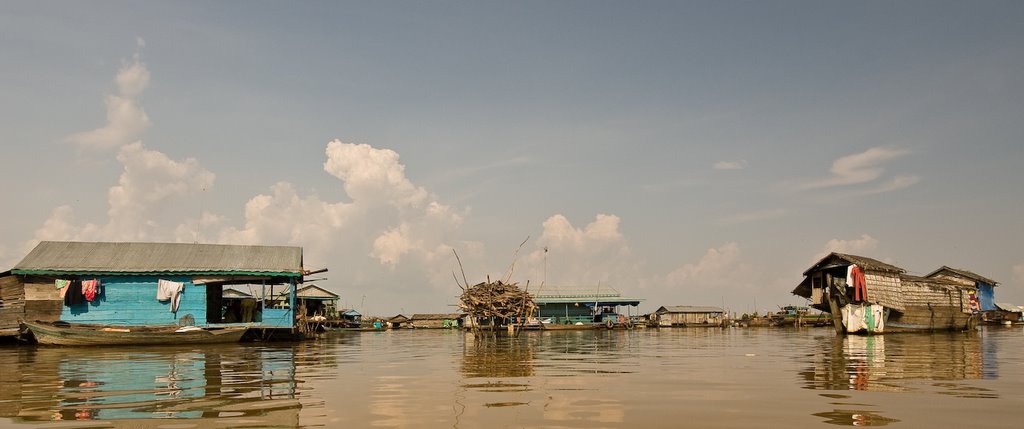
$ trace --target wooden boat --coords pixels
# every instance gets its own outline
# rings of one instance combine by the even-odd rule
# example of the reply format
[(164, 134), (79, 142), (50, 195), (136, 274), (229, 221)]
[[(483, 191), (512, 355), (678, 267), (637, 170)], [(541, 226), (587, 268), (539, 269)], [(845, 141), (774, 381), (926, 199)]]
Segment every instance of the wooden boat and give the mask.
[(86, 324), (71, 324), (64, 322), (46, 323), (48, 322), (23, 322), (32, 333), (37, 343), (45, 345), (80, 346), (107, 345), (166, 345), (223, 343), (238, 342), (247, 331), (249, 327), (194, 327), (164, 326), (125, 326)]

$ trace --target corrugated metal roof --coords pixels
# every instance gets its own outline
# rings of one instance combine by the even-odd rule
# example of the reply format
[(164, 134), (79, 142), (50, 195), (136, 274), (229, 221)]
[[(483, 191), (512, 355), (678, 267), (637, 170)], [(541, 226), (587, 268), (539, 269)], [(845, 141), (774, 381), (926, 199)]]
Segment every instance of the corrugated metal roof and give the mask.
[(628, 305), (637, 306), (643, 299), (624, 297), (613, 287), (605, 285), (598, 285), (586, 287), (574, 286), (555, 286), (547, 285), (537, 289), (537, 292), (531, 291), (535, 296), (534, 300), (538, 305), (551, 304), (577, 304), (586, 305)]
[(304, 299), (315, 299), (336, 300), (340, 296), (315, 285), (309, 285), (304, 287), (297, 289), (296, 294), (297, 298)]
[(246, 299), (253, 298), (252, 295), (244, 292), (233, 289), (224, 289), (222, 295), (223, 299)]
[(663, 306), (656, 311), (656, 313), (724, 313), (723, 309), (717, 307), (703, 306)]
[(70, 242), (42, 241), (11, 270), (17, 274), (71, 273), (92, 274), (141, 274), (145, 273), (214, 274), (268, 274), (284, 276), (301, 276), (302, 264), (302, 248), (289, 246), (230, 245), (212, 244), (114, 242)]

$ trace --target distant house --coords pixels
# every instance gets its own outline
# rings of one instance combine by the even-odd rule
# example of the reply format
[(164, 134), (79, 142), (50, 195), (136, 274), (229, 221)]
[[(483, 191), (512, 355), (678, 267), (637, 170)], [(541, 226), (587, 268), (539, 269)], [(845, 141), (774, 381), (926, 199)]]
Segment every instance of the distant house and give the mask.
[(415, 328), (459, 328), (463, 326), (464, 314), (458, 313), (443, 313), (441, 314), (414, 314), (409, 321), (410, 325)]
[(344, 327), (360, 327), (362, 320), (362, 314), (354, 309), (342, 309), (338, 311), (338, 316), (337, 321)]
[(409, 324), (411, 318), (401, 314), (392, 317), (386, 320), (390, 328), (397, 328), (412, 327)]
[[(72, 242), (42, 241), (12, 269), (0, 275), (0, 331), (9, 334), (11, 323), (21, 320), (63, 321), (131, 326), (185, 324), (204, 326), (226, 324), (224, 311), (228, 302), (240, 298), (234, 291), (224, 295), (231, 286), (244, 285), (261, 292), (260, 296), (275, 296), (277, 291), (294, 289), (303, 279), (302, 247), (173, 243), (98, 242)], [(262, 300), (254, 310), (252, 326), (292, 329), (296, 325), (292, 308), (268, 308)], [(158, 284), (169, 285), (165, 290), (172, 292), (170, 299), (158, 299)], [(289, 294), (285, 299), (294, 303), (295, 295)]]
[(724, 310), (718, 307), (696, 306), (663, 306), (654, 312), (657, 317), (657, 321), (660, 326), (722, 326), (724, 321)]
[(951, 281), (966, 286), (975, 288), (975, 296), (978, 305), (976, 310), (981, 312), (997, 310), (994, 293), (994, 288), (999, 284), (998, 282), (967, 270), (954, 268), (943, 266), (924, 277), (942, 279)]
[(320, 316), (328, 318), (335, 318), (337, 314), (337, 301), (341, 298), (336, 294), (315, 285), (308, 285), (298, 289), (296, 293), (296, 297), (298, 308), (305, 311), (299, 313), (309, 317)]

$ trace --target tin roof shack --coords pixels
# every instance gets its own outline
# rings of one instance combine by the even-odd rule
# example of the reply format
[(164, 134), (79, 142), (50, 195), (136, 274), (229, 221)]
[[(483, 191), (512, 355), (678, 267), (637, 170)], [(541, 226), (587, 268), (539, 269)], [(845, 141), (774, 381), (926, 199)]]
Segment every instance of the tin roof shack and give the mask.
[(996, 303), (997, 310), (996, 310), (987, 321), (994, 323), (1007, 324), (1005, 325), (1024, 322), (1024, 307), (1022, 307), (1007, 303)]
[(339, 295), (314, 285), (308, 285), (297, 290), (296, 297), (299, 309), (305, 309), (299, 312), (307, 317), (322, 317), (329, 319), (337, 317), (337, 302), (340, 298)]
[(465, 314), (460, 313), (445, 313), (441, 314), (413, 314), (409, 322), (413, 328), (423, 328), (442, 329), (459, 328), (463, 327)]
[[(535, 300), (538, 307), (538, 317), (542, 319), (551, 319), (551, 323), (557, 325), (582, 323), (583, 324), (619, 325), (628, 323), (629, 319), (630, 307), (637, 307), (643, 300), (634, 298), (622, 297), (619, 291), (607, 285), (600, 285), (590, 288), (555, 286), (545, 286), (536, 293)], [(625, 306), (626, 316), (619, 313), (620, 306)]]
[(925, 276), (927, 277), (943, 279), (958, 283), (975, 289), (975, 301), (977, 304), (975, 309), (982, 312), (988, 312), (997, 310), (995, 301), (994, 288), (1000, 284), (996, 281), (966, 270), (944, 266)]
[(675, 327), (698, 326), (723, 326), (724, 322), (724, 310), (718, 307), (698, 306), (663, 306), (656, 310), (657, 320), (659, 326), (671, 326)]
[(974, 325), (969, 309), (969, 292), (965, 287), (949, 281), (935, 278), (926, 278), (907, 275), (904, 269), (866, 257), (832, 252), (803, 273), (805, 279), (791, 292), (809, 300), (811, 306), (832, 314), (835, 327), (839, 333), (881, 333), (885, 331), (914, 330), (943, 330), (964, 329)]
[[(11, 270), (25, 296), (23, 320), (62, 320), (67, 322), (132, 326), (187, 324), (202, 326), (224, 324), (224, 287), (234, 285), (245, 285), (262, 291), (261, 297), (271, 297), (283, 286), (292, 290), (303, 278), (302, 247), (164, 243), (111, 242), (69, 242), (43, 241)], [(265, 328), (295, 328), (295, 318), (290, 308), (259, 308), (254, 325)], [(295, 295), (291, 294), (288, 299), (294, 304)], [(265, 307), (265, 300), (258, 305)]]

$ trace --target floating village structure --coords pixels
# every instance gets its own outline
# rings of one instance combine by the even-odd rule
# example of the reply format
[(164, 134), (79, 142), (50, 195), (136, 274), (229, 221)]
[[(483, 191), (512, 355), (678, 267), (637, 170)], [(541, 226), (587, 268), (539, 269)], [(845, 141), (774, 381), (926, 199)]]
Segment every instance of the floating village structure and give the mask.
[(461, 313), (419, 313), (412, 315), (409, 321), (409, 326), (413, 328), (430, 328), (434, 329), (453, 328), (462, 328), (464, 325), (465, 314)]
[(594, 324), (598, 325), (615, 326), (628, 324), (632, 313), (637, 313), (630, 308), (637, 307), (644, 300), (635, 298), (623, 297), (615, 288), (605, 285), (592, 287), (544, 286), (537, 291), (534, 299), (537, 306), (537, 317), (546, 322), (546, 325), (574, 325), (578, 324), (589, 325)]
[(867, 257), (832, 252), (804, 272), (805, 278), (791, 293), (808, 299), (813, 307), (832, 314), (835, 328), (841, 333), (876, 333), (911, 330), (968, 330), (980, 321), (981, 307), (978, 297), (981, 283), (994, 287), (996, 282), (973, 275), (983, 280), (968, 278), (963, 270), (954, 270), (944, 267), (925, 277), (909, 275), (904, 269)]
[(725, 322), (725, 313), (723, 309), (717, 307), (701, 306), (662, 306), (653, 313), (652, 322), (656, 322), (656, 326), (672, 327), (707, 326), (711, 327), (718, 326), (722, 326)]
[[(0, 332), (11, 336), (14, 324), (59, 327), (81, 325), (123, 327), (116, 329), (106, 328), (95, 333), (120, 333), (129, 338), (133, 330), (142, 333), (142, 327), (190, 326), (195, 328), (177, 332), (234, 327), (238, 330), (252, 328), (261, 334), (294, 333), (296, 322), (297, 287), (305, 274), (301, 247), (165, 243), (101, 242), (71, 242), (43, 241), (10, 271), (0, 274)], [(286, 293), (281, 303), (262, 298), (279, 296), (281, 291)]]

